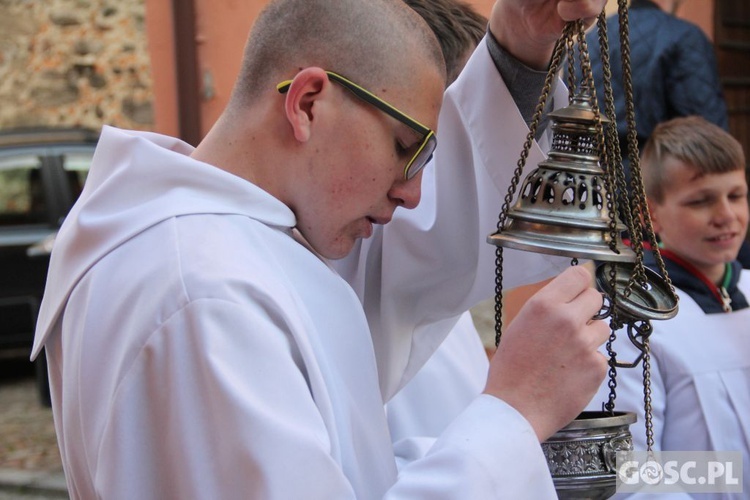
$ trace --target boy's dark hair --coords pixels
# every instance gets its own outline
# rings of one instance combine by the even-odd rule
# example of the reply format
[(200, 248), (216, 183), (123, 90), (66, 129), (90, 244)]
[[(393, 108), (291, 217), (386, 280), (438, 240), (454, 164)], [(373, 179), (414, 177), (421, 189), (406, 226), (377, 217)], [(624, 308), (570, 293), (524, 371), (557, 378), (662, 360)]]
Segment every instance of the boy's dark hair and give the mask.
[(692, 167), (701, 174), (718, 174), (745, 169), (745, 155), (739, 142), (722, 128), (698, 116), (691, 116), (677, 118), (661, 123), (656, 127), (643, 148), (641, 160), (642, 174), (646, 195), (658, 203), (662, 201), (667, 185), (669, 174), (665, 168), (665, 160), (672, 158)]
[(474, 49), (486, 33), (488, 22), (486, 18), (474, 10), (469, 4), (456, 0), (404, 0), (404, 2), (417, 12), (427, 23), (435, 34), (440, 44), (446, 66), (448, 85), (454, 81), (463, 67), (465, 55)]

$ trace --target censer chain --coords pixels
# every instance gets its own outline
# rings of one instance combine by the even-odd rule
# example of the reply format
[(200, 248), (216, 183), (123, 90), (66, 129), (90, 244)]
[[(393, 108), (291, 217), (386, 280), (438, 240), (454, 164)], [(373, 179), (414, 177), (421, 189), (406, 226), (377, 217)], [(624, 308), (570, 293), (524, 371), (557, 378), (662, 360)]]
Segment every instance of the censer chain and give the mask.
[[(569, 23), (565, 26), (562, 36), (556, 43), (549, 69), (545, 79), (544, 86), (535, 110), (525, 142), (502, 206), (498, 219), (497, 230), (501, 231), (504, 227), (511, 204), (519, 183), (532, 145), (548, 99), (551, 92), (553, 82), (557, 75), (567, 42), (571, 38), (573, 31), (573, 23)], [(503, 247), (499, 245), (496, 250), (495, 302), (495, 347), (499, 345), (502, 334), (502, 313), (503, 291), (502, 281), (503, 271)]]

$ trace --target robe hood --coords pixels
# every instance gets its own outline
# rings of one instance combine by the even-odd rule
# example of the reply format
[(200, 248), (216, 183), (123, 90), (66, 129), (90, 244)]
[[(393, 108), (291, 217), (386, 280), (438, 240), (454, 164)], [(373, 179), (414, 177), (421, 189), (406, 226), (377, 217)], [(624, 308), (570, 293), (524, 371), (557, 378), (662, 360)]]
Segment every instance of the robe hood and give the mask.
[(50, 334), (55, 328), (70, 294), (80, 279), (97, 261), (132, 237), (152, 226), (170, 218), (188, 214), (213, 213), (245, 215), (269, 225), (291, 229), (296, 223), (295, 216), (287, 206), (256, 186), (214, 166), (188, 158), (195, 149), (183, 141), (155, 133), (128, 131), (104, 126), (87, 180), (80, 197), (66, 218), (55, 240), (44, 296), (38, 317), (31, 360), (38, 355)]

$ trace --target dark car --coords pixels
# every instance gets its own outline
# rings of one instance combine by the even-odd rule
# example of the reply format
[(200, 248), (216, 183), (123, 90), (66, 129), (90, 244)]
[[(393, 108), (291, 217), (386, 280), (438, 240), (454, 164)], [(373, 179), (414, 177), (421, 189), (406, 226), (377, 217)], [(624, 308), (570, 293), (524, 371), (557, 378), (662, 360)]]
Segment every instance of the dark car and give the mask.
[[(88, 173), (99, 133), (93, 130), (77, 128), (31, 128), (0, 131), (0, 358), (29, 356), (39, 306), (43, 293), (49, 261), (50, 244), (60, 225), (80, 193)], [(38, 362), (37, 373), (43, 402), (48, 403), (46, 384), (46, 364), (43, 358)]]

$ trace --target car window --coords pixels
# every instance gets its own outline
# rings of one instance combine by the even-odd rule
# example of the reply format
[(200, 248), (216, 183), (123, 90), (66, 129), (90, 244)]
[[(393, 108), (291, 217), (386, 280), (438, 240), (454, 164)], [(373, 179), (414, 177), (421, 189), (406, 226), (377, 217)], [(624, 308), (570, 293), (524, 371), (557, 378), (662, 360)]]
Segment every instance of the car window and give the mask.
[(26, 154), (24, 155), (13, 155), (0, 157), (0, 226), (28, 224), (34, 224), (44, 222), (46, 215), (46, 203), (43, 191), (41, 175), (41, 160), (38, 156)]
[(89, 171), (93, 157), (93, 150), (89, 151), (77, 151), (67, 152), (62, 155), (63, 167), (66, 173), (66, 177), (69, 184), (70, 191), (73, 197), (73, 200), (77, 199), (81, 192)]

